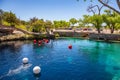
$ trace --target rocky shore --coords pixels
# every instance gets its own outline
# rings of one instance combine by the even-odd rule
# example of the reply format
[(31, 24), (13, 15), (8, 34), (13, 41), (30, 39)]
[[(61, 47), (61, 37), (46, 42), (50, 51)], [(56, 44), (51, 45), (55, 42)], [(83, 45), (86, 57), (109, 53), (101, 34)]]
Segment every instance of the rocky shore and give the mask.
[(112, 41), (120, 41), (120, 34), (107, 34), (103, 33), (99, 34), (97, 33), (83, 32), (79, 32), (69, 31), (67, 32), (54, 32), (55, 35), (49, 35), (49, 36), (46, 34), (32, 35), (27, 34), (19, 33), (18, 32), (14, 34), (5, 35), (0, 37), (0, 42), (5, 41), (11, 41), (22, 40), (26, 40), (41, 39), (45, 38), (54, 39), (56, 37), (81, 37), (86, 38), (92, 40), (97, 40)]
[(33, 35), (21, 34), (13, 34), (15, 35), (11, 34), (9, 35), (1, 36), (0, 38), (0, 42), (6, 41), (10, 41), (23, 40), (30, 40), (37, 39), (50, 38), (54, 38), (54, 36), (48, 36), (50, 37), (46, 36), (46, 34), (42, 34), (38, 36), (39, 35), (35, 36), (37, 35)]

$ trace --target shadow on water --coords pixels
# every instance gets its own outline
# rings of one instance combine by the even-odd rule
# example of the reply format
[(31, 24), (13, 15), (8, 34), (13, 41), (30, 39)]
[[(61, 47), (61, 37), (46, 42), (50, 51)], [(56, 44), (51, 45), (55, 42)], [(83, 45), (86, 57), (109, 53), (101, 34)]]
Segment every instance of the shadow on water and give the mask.
[(41, 73), (37, 74), (33, 74), (36, 80), (40, 80), (41, 74)]
[(0, 50), (3, 51), (7, 49), (8, 49), (13, 52), (19, 52), (21, 47), (22, 46), (27, 43), (28, 44), (32, 42), (28, 41), (11, 41), (9, 42), (2, 42), (0, 45)]

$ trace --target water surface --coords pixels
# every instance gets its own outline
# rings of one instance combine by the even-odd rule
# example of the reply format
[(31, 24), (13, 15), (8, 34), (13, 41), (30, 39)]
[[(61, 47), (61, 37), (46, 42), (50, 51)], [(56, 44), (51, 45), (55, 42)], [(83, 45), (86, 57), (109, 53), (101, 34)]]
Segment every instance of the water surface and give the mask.
[[(93, 41), (76, 38), (64, 38), (62, 39), (50, 40), (50, 42), (41, 46), (38, 46), (38, 44), (33, 44), (33, 41), (18, 41), (8, 42), (4, 42), (0, 44), (0, 80), (120, 80), (120, 43), (112, 43)], [(34, 66), (40, 66), (42, 70), (40, 75), (36, 76), (33, 74), (32, 70)], [(29, 64), (25, 65), (22, 64), (22, 60), (24, 57), (28, 57), (29, 59)], [(71, 50), (67, 48), (69, 44), (72, 44), (73, 48)]]

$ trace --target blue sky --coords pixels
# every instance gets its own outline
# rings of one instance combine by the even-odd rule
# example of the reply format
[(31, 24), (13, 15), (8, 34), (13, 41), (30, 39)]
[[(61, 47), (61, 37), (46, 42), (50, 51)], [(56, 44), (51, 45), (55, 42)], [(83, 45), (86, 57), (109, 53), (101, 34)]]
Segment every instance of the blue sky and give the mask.
[[(85, 0), (80, 0), (80, 2), (78, 2), (75, 0), (0, 0), (0, 8), (6, 11), (11, 11), (16, 14), (17, 17), (23, 20), (28, 20), (33, 17), (38, 17), (40, 19), (42, 18), (46, 20), (69, 20), (70, 18), (74, 18), (78, 19), (82, 17), (82, 15), (87, 14), (91, 14), (93, 13), (88, 13), (86, 10), (89, 4), (90, 6), (91, 2), (89, 2), (89, 0), (86, 2), (83, 1)], [(98, 0), (95, 0), (93, 4), (95, 3), (100, 4), (96, 1)]]

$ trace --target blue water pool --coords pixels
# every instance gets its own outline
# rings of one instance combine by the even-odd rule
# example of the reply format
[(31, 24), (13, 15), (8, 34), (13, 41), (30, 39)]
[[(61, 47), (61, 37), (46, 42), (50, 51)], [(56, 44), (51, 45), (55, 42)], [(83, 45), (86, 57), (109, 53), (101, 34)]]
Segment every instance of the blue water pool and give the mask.
[[(76, 38), (60, 38), (62, 39), (50, 40), (51, 41), (47, 44), (48, 43), (41, 45), (43, 46), (38, 46), (38, 44), (33, 44), (33, 41), (22, 41), (2, 42), (0, 45), (0, 80), (120, 80), (120, 43), (110, 43), (97, 41), (93, 41)], [(37, 76), (33, 74), (33, 70), (34, 66), (40, 66), (41, 68), (41, 73), (38, 75)], [(28, 57), (29, 58), (29, 62), (27, 65), (23, 65), (22, 60), (24, 57)], [(72, 44), (72, 49), (68, 49), (68, 45), (71, 44)]]

